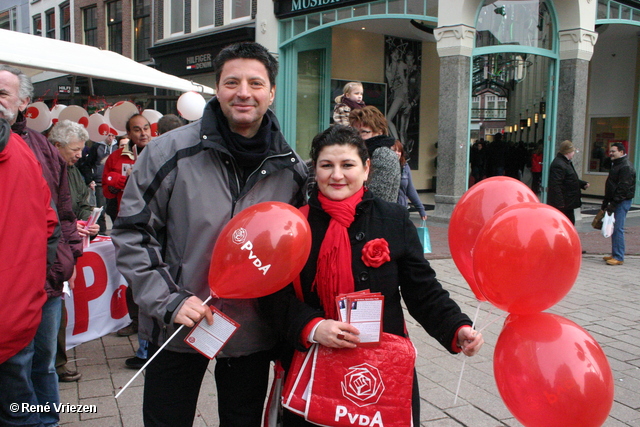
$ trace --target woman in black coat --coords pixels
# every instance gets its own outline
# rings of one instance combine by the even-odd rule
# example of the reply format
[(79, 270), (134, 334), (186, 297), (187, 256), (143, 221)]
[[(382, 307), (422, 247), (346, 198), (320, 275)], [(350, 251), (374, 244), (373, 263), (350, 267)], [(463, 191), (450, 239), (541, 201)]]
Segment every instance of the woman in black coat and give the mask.
[[(314, 138), (311, 152), (317, 185), (309, 201), (308, 218), (312, 233), (312, 247), (308, 261), (300, 275), (300, 291), (303, 301), (297, 299), (293, 285), (263, 299), (261, 306), (291, 348), (283, 358), (287, 368), (294, 348), (304, 352), (314, 342), (333, 348), (354, 348), (359, 344), (358, 330), (350, 324), (337, 321), (335, 295), (367, 289), (384, 294), (383, 332), (406, 337), (401, 298), (406, 305), (409, 312), (425, 329), (432, 336), (451, 353), (462, 352), (469, 356), (476, 355), (483, 343), (482, 335), (471, 328), (472, 323), (437, 280), (435, 273), (425, 258), (416, 230), (405, 207), (380, 200), (364, 187), (369, 171), (369, 161), (366, 147), (355, 129), (344, 126), (333, 126)], [(310, 425), (303, 419), (285, 410), (284, 427)], [(414, 379), (413, 410), (414, 425), (419, 425), (419, 400), (417, 384)], [(384, 243), (374, 257), (366, 250), (376, 243)]]
[(576, 151), (571, 141), (566, 140), (560, 144), (559, 151), (556, 157), (551, 164), (549, 172), (548, 191), (548, 196), (547, 203), (556, 208), (566, 215), (574, 225), (575, 221), (574, 209), (581, 207), (581, 188), (586, 190), (589, 186), (588, 182), (580, 180), (571, 161)]

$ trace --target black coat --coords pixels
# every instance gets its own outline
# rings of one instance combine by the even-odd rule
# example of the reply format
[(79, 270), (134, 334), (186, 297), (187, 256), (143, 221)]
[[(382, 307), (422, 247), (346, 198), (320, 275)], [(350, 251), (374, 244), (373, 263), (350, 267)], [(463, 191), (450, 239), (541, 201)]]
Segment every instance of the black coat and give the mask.
[(636, 172), (628, 158), (628, 154), (626, 156), (613, 160), (611, 168), (605, 186), (605, 195), (603, 203), (603, 211), (610, 203), (613, 209), (620, 203), (625, 200), (633, 198), (635, 194), (636, 178)]
[(580, 180), (571, 161), (562, 154), (558, 153), (556, 157), (551, 164), (549, 172), (548, 191), (547, 203), (552, 206), (560, 210), (568, 210), (577, 208), (581, 206), (581, 189), (586, 188), (587, 182)]
[[(355, 291), (368, 289), (372, 292), (381, 292), (385, 297), (383, 319), (383, 331), (405, 337), (405, 329), (401, 297), (404, 301), (410, 314), (443, 346), (450, 352), (455, 333), (460, 326), (473, 324), (437, 280), (436, 275), (426, 259), (415, 228), (406, 209), (398, 204), (386, 202), (374, 197), (370, 191), (365, 193), (363, 200), (356, 208), (356, 218), (348, 230), (352, 248), (352, 265)], [(281, 332), (283, 338), (300, 350), (305, 350), (299, 341), (302, 330), (315, 317), (325, 317), (317, 294), (310, 289), (315, 276), (319, 250), (330, 221), (329, 215), (321, 209), (316, 192), (309, 201), (310, 209), (308, 218), (312, 232), (312, 245), (310, 257), (300, 276), (304, 302), (297, 300), (293, 285), (261, 300), (261, 306), (277, 331)], [(367, 267), (361, 259), (363, 246), (375, 238), (385, 238), (389, 244), (391, 260), (377, 268)]]

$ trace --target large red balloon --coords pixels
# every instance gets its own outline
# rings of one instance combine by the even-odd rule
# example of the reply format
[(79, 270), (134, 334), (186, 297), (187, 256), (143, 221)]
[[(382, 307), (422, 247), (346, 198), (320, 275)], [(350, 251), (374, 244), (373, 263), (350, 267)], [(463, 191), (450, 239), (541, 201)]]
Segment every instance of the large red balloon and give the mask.
[(613, 404), (614, 388), (612, 372), (605, 354), (594, 338), (580, 326), (563, 317), (547, 313), (538, 313), (529, 315), (509, 315), (497, 341), (494, 356), (494, 375), (501, 397), (512, 414), (524, 425), (530, 427), (589, 427), (601, 426), (605, 422)]
[(299, 274), (307, 260), (311, 246), (311, 234), (308, 222), (299, 210), (290, 205), (280, 202), (263, 202), (244, 209), (224, 227), (215, 244), (210, 265), (208, 281), (214, 297), (225, 298), (256, 298), (271, 294), (285, 287)]
[(473, 266), (476, 282), (480, 290), (489, 302), (502, 310), (517, 314), (530, 314), (544, 311), (558, 302), (570, 291), (578, 275), (582, 261), (580, 239), (575, 228), (565, 215), (551, 206), (540, 203), (522, 203), (502, 210), (487, 222), (478, 235), (473, 254)]
[(478, 235), (482, 227), (497, 213), (506, 207), (525, 202), (539, 202), (537, 196), (523, 183), (513, 178), (500, 176), (483, 180), (473, 186), (461, 197), (453, 211), (449, 224), (448, 238), (451, 255), (457, 267), (469, 285), (476, 298), (481, 301), (486, 300), (478, 288), (475, 279), (473, 269), (473, 249)]

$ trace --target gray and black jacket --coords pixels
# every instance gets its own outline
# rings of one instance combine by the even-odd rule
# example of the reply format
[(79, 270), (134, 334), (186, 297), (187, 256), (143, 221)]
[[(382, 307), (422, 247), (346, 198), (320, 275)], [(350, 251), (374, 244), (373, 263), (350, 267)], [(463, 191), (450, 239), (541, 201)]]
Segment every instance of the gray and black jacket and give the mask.
[[(132, 287), (135, 301), (140, 306), (140, 335), (158, 346), (175, 331), (174, 318), (185, 299), (194, 294), (204, 301), (209, 295), (208, 276), (211, 255), (218, 235), (229, 220), (246, 207), (265, 201), (280, 201), (298, 206), (302, 205), (307, 167), (285, 141), (274, 113), (266, 111), (272, 121), (270, 150), (264, 161), (241, 183), (237, 165), (219, 131), (220, 124), (213, 111), (218, 102), (215, 97), (206, 106), (202, 119), (155, 138), (139, 156), (123, 194), (119, 215), (112, 232), (116, 250), (118, 268)], [(238, 357), (273, 348), (275, 344), (274, 334), (257, 313), (257, 301), (252, 299), (217, 299), (213, 305), (242, 325), (223, 348), (222, 357)], [(185, 329), (166, 346), (170, 350), (181, 352), (195, 352), (183, 340), (189, 329)]]

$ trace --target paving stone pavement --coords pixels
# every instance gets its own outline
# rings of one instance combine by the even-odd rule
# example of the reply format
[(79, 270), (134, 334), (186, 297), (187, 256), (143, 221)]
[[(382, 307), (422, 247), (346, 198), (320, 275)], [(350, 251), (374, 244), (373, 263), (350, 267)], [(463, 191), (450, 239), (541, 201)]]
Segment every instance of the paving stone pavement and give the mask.
[[(548, 311), (565, 317), (587, 330), (598, 342), (607, 356), (612, 369), (615, 383), (614, 405), (604, 426), (640, 426), (640, 216), (630, 215), (627, 221), (627, 254), (624, 266), (607, 266), (601, 257), (609, 251), (609, 242), (590, 229), (591, 217), (584, 216), (577, 226), (586, 253), (583, 257), (579, 276), (568, 295)], [(418, 351), (417, 369), (421, 393), (421, 426), (434, 427), (468, 426), (473, 427), (521, 426), (506, 407), (499, 395), (493, 373), (493, 352), (502, 326), (504, 313), (483, 302), (479, 310), (477, 328), (482, 330), (486, 342), (479, 355), (467, 359), (458, 398), (454, 404), (456, 390), (464, 356), (452, 356), (442, 348), (407, 315), (408, 331)], [(113, 397), (135, 372), (124, 367), (124, 359), (133, 356), (137, 343), (136, 336), (124, 338), (111, 334), (100, 339), (82, 344), (68, 353), (83, 376), (78, 383), (60, 383), (62, 403), (96, 405), (96, 414), (62, 414), (62, 426), (138, 427), (143, 425), (141, 409), (143, 380), (141, 375), (117, 400)], [(434, 252), (427, 256), (444, 286), (472, 319), (478, 304), (448, 253), (446, 223), (429, 222)], [(216, 397), (212, 363), (201, 388), (195, 426), (217, 426)], [(549, 260), (562, 268), (562, 258)]]

